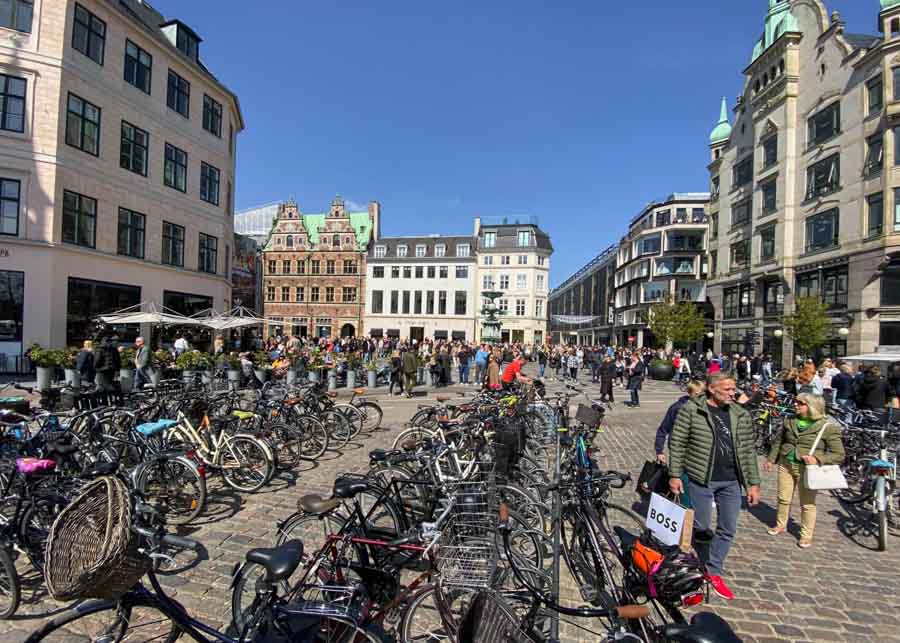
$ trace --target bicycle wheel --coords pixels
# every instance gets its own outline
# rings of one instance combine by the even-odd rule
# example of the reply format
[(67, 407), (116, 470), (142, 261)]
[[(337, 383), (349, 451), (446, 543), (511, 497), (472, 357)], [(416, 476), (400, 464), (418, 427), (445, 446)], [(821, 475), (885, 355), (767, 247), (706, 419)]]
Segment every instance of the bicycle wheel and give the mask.
[(329, 439), (328, 432), (324, 424), (316, 418), (310, 415), (299, 415), (294, 417), (294, 422), (301, 433), (300, 440), (301, 459), (314, 461), (323, 455), (329, 446)]
[(115, 602), (96, 600), (83, 603), (70, 610), (61, 613), (47, 621), (26, 639), (26, 643), (70, 643), (74, 641), (113, 643), (136, 643), (140, 642), (173, 643), (180, 637), (180, 631), (174, 623), (152, 603)]
[(313, 632), (309, 632), (309, 638), (303, 638), (311, 643), (394, 643), (395, 639), (384, 631), (379, 625), (372, 623), (365, 625), (353, 625), (344, 620), (332, 617), (325, 617), (320, 619), (316, 617), (318, 622)]
[(409, 441), (419, 442), (427, 438), (431, 438), (434, 436), (434, 432), (430, 429), (416, 426), (412, 426), (400, 432), (395, 439), (392, 445), (392, 449), (400, 449), (402, 444)]
[(370, 401), (355, 402), (356, 409), (357, 407), (361, 413), (363, 418), (362, 427), (363, 431), (373, 431), (381, 426), (383, 415), (383, 411), (378, 404)]
[(165, 517), (168, 524), (181, 525), (188, 524), (199, 516), (206, 507), (207, 491), (205, 479), (191, 463), (182, 457), (164, 457), (147, 464), (140, 477), (138, 484), (145, 496), (146, 502), (157, 509)]
[(361, 431), (363, 427), (363, 417), (361, 411), (356, 407), (350, 404), (335, 404), (334, 409), (342, 414), (346, 418), (350, 425), (351, 433), (350, 439), (355, 438)]
[(33, 500), (23, 513), (19, 525), (19, 536), (30, 560), (38, 571), (43, 571), (46, 544), (53, 522), (68, 502), (63, 497), (41, 497)]
[(301, 430), (284, 422), (267, 422), (267, 429), (269, 440), (277, 455), (277, 459), (280, 464), (290, 467), (294, 467), (299, 463), (302, 456), (302, 442), (303, 436)]
[(352, 428), (350, 423), (344, 414), (336, 410), (330, 409), (321, 413), (320, 419), (325, 426), (329, 436), (329, 443), (333, 445), (335, 449), (339, 450), (344, 448), (349, 442), (352, 436)]
[(20, 597), (20, 582), (11, 556), (7, 548), (4, 547), (0, 549), (0, 619), (8, 619), (15, 613), (19, 605)]
[(397, 631), (400, 643), (429, 643), (443, 641), (454, 642), (458, 625), (466, 613), (472, 594), (462, 590), (451, 590), (450, 596), (439, 591), (436, 586), (426, 586), (415, 594), (409, 601), (403, 612)]
[(273, 464), (268, 455), (268, 449), (255, 438), (240, 435), (229, 437), (219, 450), (217, 457), (216, 464), (221, 470), (226, 483), (235, 490), (246, 492), (254, 492), (259, 490), (270, 478), (273, 473)]

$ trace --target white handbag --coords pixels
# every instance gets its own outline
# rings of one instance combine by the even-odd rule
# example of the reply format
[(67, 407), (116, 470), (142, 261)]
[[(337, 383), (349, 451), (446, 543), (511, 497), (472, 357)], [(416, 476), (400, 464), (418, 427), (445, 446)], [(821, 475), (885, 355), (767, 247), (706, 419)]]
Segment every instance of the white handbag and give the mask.
[[(838, 465), (810, 465), (806, 464), (804, 468), (803, 479), (804, 477), (804, 485), (811, 490), (823, 490), (846, 489), (848, 485), (843, 473)], [(813, 456), (826, 429), (829, 423), (826, 422), (818, 434), (810, 451), (809, 455)]]

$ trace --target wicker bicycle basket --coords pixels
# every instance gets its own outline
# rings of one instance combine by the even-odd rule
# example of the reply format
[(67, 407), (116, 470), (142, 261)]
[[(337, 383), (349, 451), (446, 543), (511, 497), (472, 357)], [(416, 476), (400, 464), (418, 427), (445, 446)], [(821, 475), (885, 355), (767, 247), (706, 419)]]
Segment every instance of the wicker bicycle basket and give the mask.
[(150, 568), (151, 559), (138, 553), (139, 536), (132, 531), (130, 498), (127, 487), (120, 479), (111, 476), (99, 478), (86, 485), (80, 495), (64, 508), (53, 523), (47, 543), (45, 574), (45, 580), (49, 592), (54, 599), (64, 601), (92, 598), (116, 599), (133, 587)]

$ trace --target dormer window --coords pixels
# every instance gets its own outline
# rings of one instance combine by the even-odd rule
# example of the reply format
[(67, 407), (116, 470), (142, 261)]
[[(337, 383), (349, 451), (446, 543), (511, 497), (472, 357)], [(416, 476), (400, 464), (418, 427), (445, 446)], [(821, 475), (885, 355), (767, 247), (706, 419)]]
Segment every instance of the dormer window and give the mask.
[(168, 40), (173, 45), (183, 54), (195, 62), (199, 62), (199, 44), (202, 40), (192, 30), (183, 23), (177, 20), (174, 20), (161, 26), (161, 30)]
[(374, 250), (374, 254), (375, 258), (384, 258), (386, 255), (386, 247), (381, 245), (375, 246)]
[(416, 257), (421, 258), (426, 256), (426, 246), (424, 245), (416, 245), (415, 250), (415, 255)]
[(333, 248), (339, 248), (340, 246), (340, 236), (336, 233), (333, 237), (332, 244)]
[(398, 245), (397, 248), (397, 256), (400, 257), (405, 257), (407, 256), (408, 248), (406, 245)]

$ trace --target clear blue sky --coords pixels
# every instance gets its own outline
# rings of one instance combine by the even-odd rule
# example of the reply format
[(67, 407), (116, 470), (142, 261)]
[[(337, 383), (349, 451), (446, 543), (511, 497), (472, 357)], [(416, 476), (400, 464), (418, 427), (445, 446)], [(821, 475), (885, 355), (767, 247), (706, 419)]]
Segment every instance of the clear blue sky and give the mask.
[[(238, 209), (293, 197), (304, 211), (323, 211), (336, 194), (361, 205), (372, 199), (383, 203), (383, 234), (469, 233), (475, 215), (535, 215), (554, 242), (551, 282), (557, 284), (621, 235), (630, 219), (650, 200), (675, 191), (707, 190), (707, 136), (717, 120), (721, 96), (736, 97), (755, 40), (761, 33), (768, 0), (648, 0), (644, 2), (512, 0), (447, 2), (347, 0), (336, 2), (265, 0), (249, 4), (235, 0), (150, 0), (164, 14), (184, 20), (203, 37), (201, 58), (240, 98), (248, 128), (239, 139), (236, 202)], [(840, 10), (850, 32), (875, 33), (879, 0), (832, 0), (828, 11)]]

